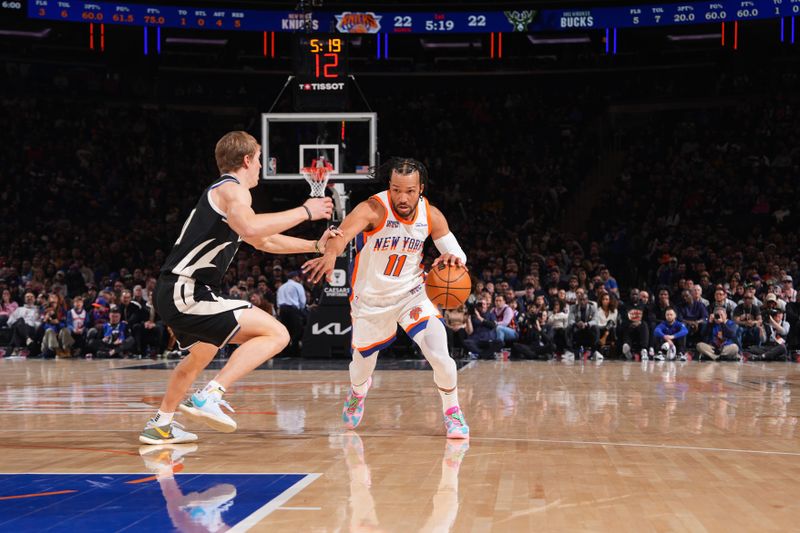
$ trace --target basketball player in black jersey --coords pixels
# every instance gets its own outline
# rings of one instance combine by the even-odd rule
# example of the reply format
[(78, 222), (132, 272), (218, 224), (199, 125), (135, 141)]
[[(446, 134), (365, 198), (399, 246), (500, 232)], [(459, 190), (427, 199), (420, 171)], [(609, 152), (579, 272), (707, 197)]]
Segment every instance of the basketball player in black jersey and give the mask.
[[(207, 188), (187, 218), (170, 254), (162, 268), (155, 293), (155, 307), (162, 318), (173, 331), (181, 347), (190, 351), (174, 370), (158, 412), (146, 425), (139, 438), (144, 444), (173, 444), (196, 441), (197, 436), (184, 430), (172, 418), (178, 408), (191, 419), (202, 421), (218, 431), (233, 432), (237, 423), (220, 408), (233, 409), (221, 398), (227, 387), (281, 351), (291, 339), (286, 329), (278, 320), (246, 301), (221, 298), (218, 293), (224, 275), (243, 240), (260, 250), (282, 254), (322, 252), (334, 230), (328, 230), (318, 242), (280, 235), (285, 231), (305, 221), (330, 219), (333, 206), (330, 198), (308, 199), (302, 206), (282, 212), (257, 214), (253, 211), (250, 190), (258, 184), (260, 173), (260, 147), (255, 139), (245, 132), (235, 131), (222, 136), (215, 148), (216, 161), (222, 175)], [(181, 403), (188, 388), (221, 348), (229, 343), (239, 345), (223, 368), (209, 384)]]

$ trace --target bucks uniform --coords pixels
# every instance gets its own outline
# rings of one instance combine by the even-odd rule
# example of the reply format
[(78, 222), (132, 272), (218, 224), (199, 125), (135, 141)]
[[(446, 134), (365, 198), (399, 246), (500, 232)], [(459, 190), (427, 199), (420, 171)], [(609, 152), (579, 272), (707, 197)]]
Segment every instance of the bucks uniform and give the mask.
[(181, 232), (160, 272), (155, 295), (155, 306), (157, 311), (175, 335), (181, 348), (186, 349), (200, 341), (221, 347), (229, 341), (239, 329), (238, 318), (243, 309), (251, 308), (251, 304), (247, 301), (226, 299), (218, 296), (223, 277), (236, 253), (242, 239), (227, 223), (226, 214), (215, 205), (211, 197), (212, 190), (227, 182), (240, 183), (233, 175), (224, 175), (205, 190), (197, 204), (184, 223)]
[(356, 238), (357, 253), (352, 264), (351, 281), (352, 346), (365, 357), (388, 347), (395, 339), (396, 330), (398, 323), (412, 337), (419, 331), (425, 328), (430, 318), (441, 318), (436, 308), (426, 296), (422, 263), (424, 243), (431, 231), (430, 206), (424, 197), (419, 198), (415, 218), (410, 221), (403, 220), (394, 210), (387, 190), (371, 197), (384, 205), (385, 217), (373, 230), (360, 233)]

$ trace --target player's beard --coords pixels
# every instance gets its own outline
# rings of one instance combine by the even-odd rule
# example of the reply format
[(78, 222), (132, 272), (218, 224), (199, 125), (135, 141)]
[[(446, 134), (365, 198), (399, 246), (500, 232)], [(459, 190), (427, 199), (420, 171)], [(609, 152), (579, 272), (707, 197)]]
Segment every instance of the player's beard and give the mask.
[(412, 208), (408, 209), (408, 213), (404, 213), (401, 209), (399, 205), (393, 204), (394, 211), (402, 217), (408, 220), (413, 219), (416, 213), (416, 205)]

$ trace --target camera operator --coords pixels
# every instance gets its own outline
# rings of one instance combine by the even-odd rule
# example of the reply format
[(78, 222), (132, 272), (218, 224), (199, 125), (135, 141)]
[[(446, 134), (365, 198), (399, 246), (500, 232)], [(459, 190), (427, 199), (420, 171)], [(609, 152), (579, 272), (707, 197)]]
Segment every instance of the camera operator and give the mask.
[(548, 322), (549, 314), (546, 309), (537, 313), (529, 323), (529, 326), (523, 339), (525, 343), (515, 343), (512, 348), (512, 356), (516, 358), (535, 359), (533, 358), (544, 359), (552, 358), (555, 351), (554, 333), (553, 328)]
[(727, 318), (727, 313), (723, 307), (717, 307), (709, 319), (709, 328), (710, 333), (708, 342), (701, 342), (697, 343), (697, 349), (700, 355), (697, 360), (701, 360), (703, 355), (715, 361), (721, 357), (737, 360), (739, 356), (739, 347), (736, 342), (737, 338), (737, 328), (735, 322)]
[(788, 354), (787, 344), (786, 340), (789, 334), (790, 326), (786, 320), (784, 311), (780, 309), (766, 307), (769, 300), (769, 295), (765, 304), (765, 308), (762, 315), (765, 319), (761, 327), (763, 341), (760, 346), (752, 347), (749, 351), (752, 355), (753, 359), (770, 361), (777, 360), (785, 361)]

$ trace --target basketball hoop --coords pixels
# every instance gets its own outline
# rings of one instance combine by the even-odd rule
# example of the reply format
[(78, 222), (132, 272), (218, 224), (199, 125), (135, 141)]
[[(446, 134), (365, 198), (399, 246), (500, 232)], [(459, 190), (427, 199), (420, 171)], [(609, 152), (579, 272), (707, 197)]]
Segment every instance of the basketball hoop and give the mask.
[(324, 197), (327, 184), (331, 175), (336, 173), (332, 164), (327, 161), (323, 156), (318, 159), (313, 159), (310, 167), (304, 167), (299, 171), (310, 186), (310, 197)]

